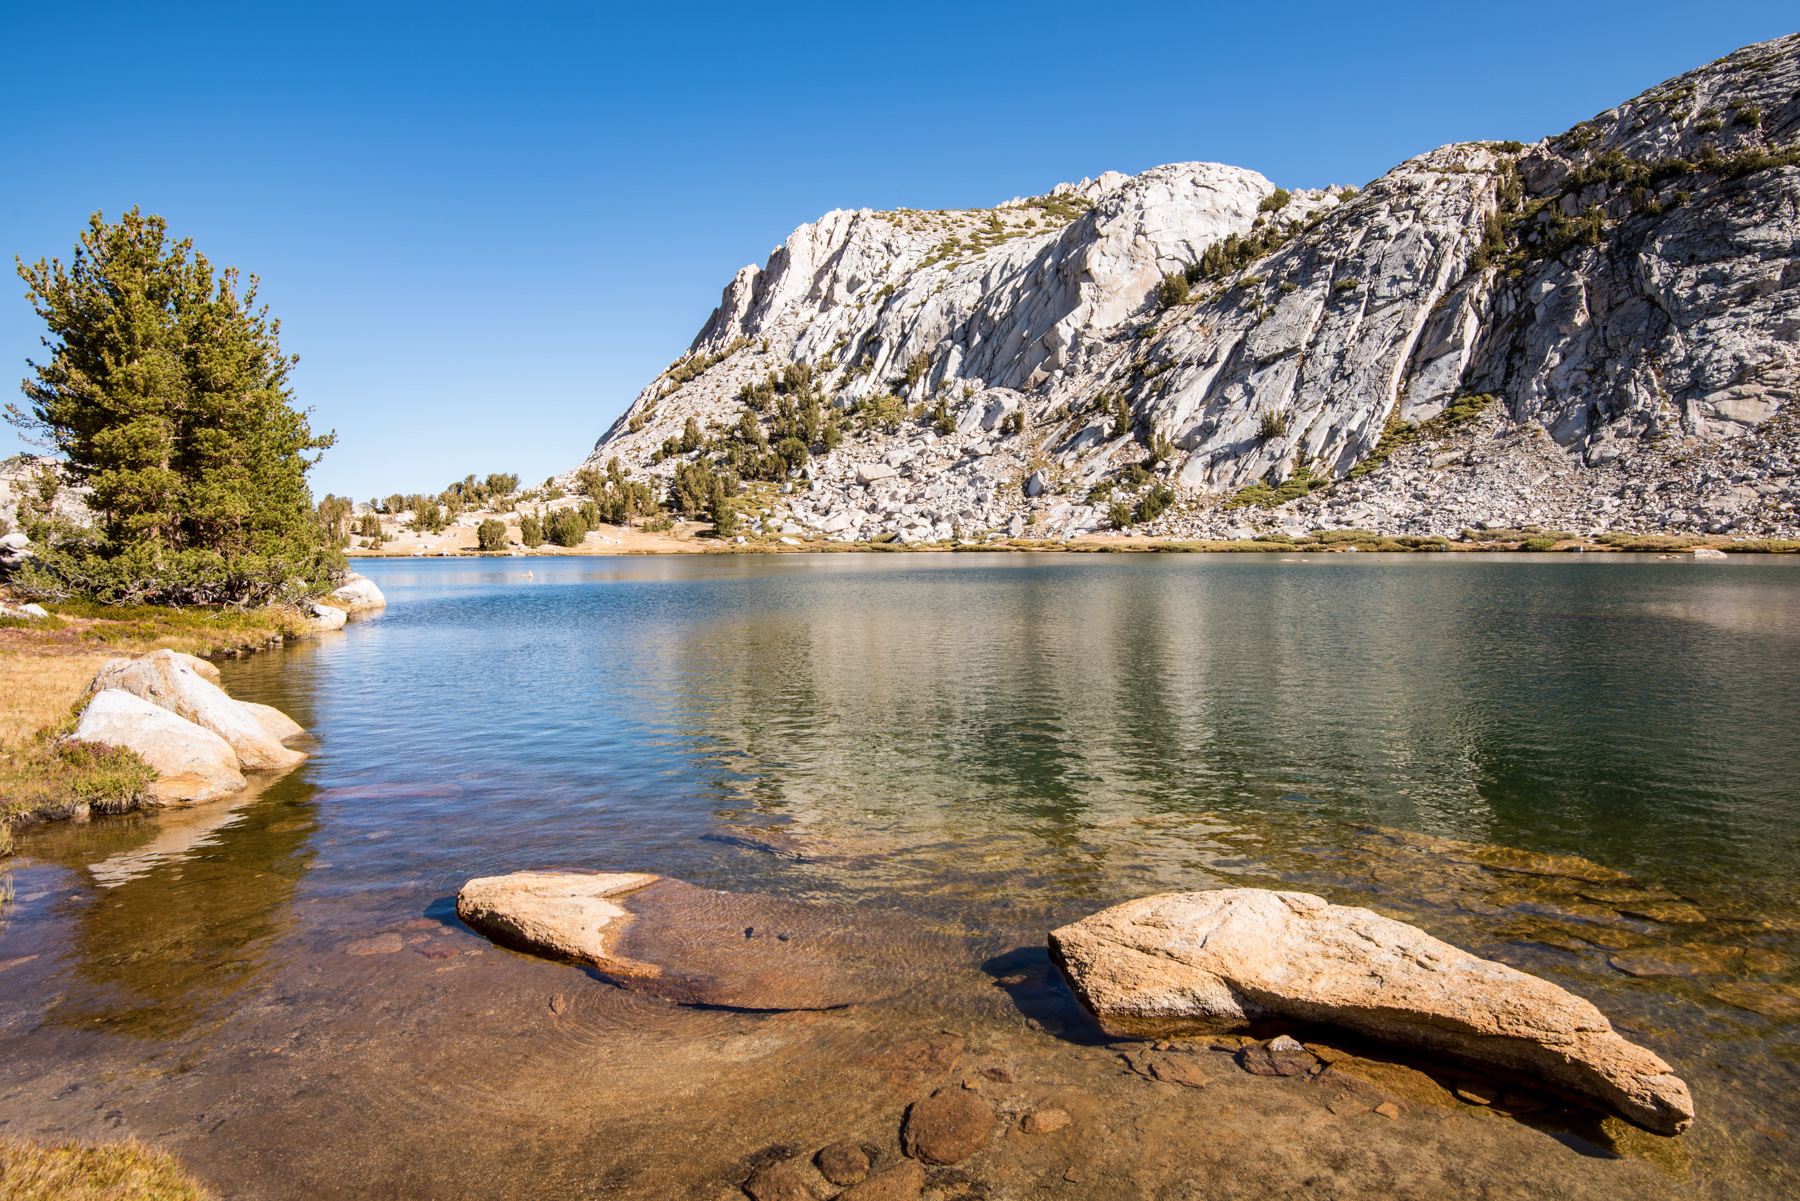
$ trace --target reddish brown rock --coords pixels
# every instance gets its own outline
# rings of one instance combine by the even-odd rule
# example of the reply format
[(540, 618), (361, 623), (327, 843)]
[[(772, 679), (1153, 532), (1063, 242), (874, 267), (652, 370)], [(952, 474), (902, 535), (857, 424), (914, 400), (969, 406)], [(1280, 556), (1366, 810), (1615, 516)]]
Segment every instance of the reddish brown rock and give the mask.
[(925, 1171), (919, 1163), (912, 1160), (903, 1160), (894, 1166), (869, 1177), (838, 1195), (835, 1201), (917, 1201), (926, 1183)]
[(903, 1131), (903, 1142), (907, 1155), (930, 1164), (955, 1165), (986, 1146), (991, 1134), (994, 1119), (991, 1107), (977, 1094), (959, 1089), (943, 1089), (910, 1106)]
[(1156, 1080), (1194, 1088), (1205, 1087), (1208, 1078), (1191, 1056), (1170, 1056), (1151, 1060), (1149, 1066), (1150, 1073)]
[(815, 1157), (815, 1164), (826, 1180), (835, 1185), (846, 1186), (858, 1183), (868, 1175), (871, 1166), (869, 1156), (858, 1145), (846, 1140), (840, 1140), (829, 1145), (819, 1151)]
[(403, 949), (403, 942), (399, 933), (387, 932), (375, 936), (350, 942), (343, 948), (346, 953), (354, 955), (365, 955), (394, 953)]
[(807, 1187), (794, 1169), (785, 1162), (776, 1162), (759, 1167), (743, 1185), (744, 1192), (754, 1201), (818, 1201)]
[(1067, 1112), (1059, 1108), (1050, 1107), (1035, 1110), (1025, 1116), (1021, 1123), (1021, 1127), (1026, 1133), (1033, 1134), (1049, 1133), (1069, 1125), (1072, 1119)]
[(1297, 1077), (1311, 1075), (1320, 1066), (1318, 1060), (1297, 1041), (1288, 1036), (1281, 1036), (1267, 1043), (1252, 1043), (1241, 1048), (1237, 1054), (1237, 1062), (1245, 1071), (1262, 1076)]

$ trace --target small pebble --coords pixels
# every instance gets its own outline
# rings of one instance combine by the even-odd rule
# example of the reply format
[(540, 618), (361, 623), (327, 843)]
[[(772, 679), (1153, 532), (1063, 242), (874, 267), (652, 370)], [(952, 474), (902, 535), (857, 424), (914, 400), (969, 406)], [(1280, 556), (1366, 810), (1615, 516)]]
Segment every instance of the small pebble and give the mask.
[(1038, 1134), (1051, 1132), (1069, 1125), (1072, 1119), (1066, 1111), (1059, 1108), (1045, 1108), (1036, 1110), (1026, 1115), (1022, 1122), (1022, 1129), (1027, 1133)]
[(553, 1014), (560, 1014), (565, 1011), (567, 1004), (564, 995), (559, 993), (552, 996), (549, 1001), (549, 1007)]
[(1374, 1112), (1390, 1119), (1397, 1119), (1404, 1111), (1401, 1106), (1394, 1102), (1384, 1102), (1383, 1104), (1376, 1106)]

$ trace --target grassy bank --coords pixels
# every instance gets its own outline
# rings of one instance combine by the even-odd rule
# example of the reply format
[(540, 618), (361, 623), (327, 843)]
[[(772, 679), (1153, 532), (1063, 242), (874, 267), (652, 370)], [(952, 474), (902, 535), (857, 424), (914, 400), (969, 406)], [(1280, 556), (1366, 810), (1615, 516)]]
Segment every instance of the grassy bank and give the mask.
[(64, 1142), (45, 1144), (7, 1137), (0, 1139), (0, 1201), (206, 1201), (212, 1195), (197, 1183), (172, 1156), (133, 1139), (118, 1143)]
[(123, 812), (136, 807), (154, 773), (131, 752), (62, 743), (61, 736), (73, 728), (77, 706), (90, 679), (109, 658), (167, 648), (201, 655), (240, 654), (304, 632), (299, 615), (290, 610), (113, 608), (78, 602), (50, 606), (50, 620), (0, 622), (0, 856), (11, 853), (14, 823), (67, 816), (86, 806), (93, 812)]

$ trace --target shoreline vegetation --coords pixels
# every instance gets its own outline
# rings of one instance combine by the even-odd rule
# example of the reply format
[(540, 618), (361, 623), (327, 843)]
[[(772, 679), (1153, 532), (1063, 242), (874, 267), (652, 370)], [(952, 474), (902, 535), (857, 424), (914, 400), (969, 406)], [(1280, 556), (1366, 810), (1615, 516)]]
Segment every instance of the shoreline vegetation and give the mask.
[(1791, 554), (1800, 552), (1800, 540), (1611, 533), (1586, 538), (1561, 531), (1536, 529), (1464, 531), (1461, 539), (1383, 535), (1357, 530), (1320, 531), (1305, 535), (1268, 534), (1249, 539), (1221, 540), (1170, 539), (1105, 533), (1064, 538), (1007, 537), (981, 541), (904, 542), (898, 539), (847, 542), (816, 534), (721, 537), (706, 523), (679, 523), (667, 529), (602, 524), (573, 547), (547, 542), (531, 547), (515, 544), (504, 549), (482, 548), (468, 528), (420, 539), (398, 531), (379, 544), (348, 549), (347, 558), (482, 557), (702, 554), (1055, 552), (1072, 553), (1483, 553), (1522, 552), (1690, 554), (1705, 550), (1736, 554)]
[(0, 768), (0, 858), (12, 854), (14, 826), (69, 817), (79, 808), (101, 813), (126, 812), (140, 805), (156, 773), (128, 750), (96, 747), (69, 741), (90, 681), (108, 660), (166, 649), (206, 657), (236, 657), (313, 632), (305, 615), (288, 606), (240, 610), (225, 605), (176, 608), (153, 606), (111, 607), (80, 601), (46, 604), (50, 617), (34, 620), (0, 619)]

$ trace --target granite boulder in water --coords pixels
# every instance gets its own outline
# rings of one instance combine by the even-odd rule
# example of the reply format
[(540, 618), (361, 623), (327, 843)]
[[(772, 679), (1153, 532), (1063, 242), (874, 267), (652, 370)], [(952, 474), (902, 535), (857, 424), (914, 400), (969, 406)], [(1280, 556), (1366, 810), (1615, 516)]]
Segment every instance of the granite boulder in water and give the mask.
[(242, 767), (251, 770), (288, 770), (305, 759), (305, 754), (289, 749), (269, 734), (255, 713), (233, 699), (216, 684), (203, 677), (190, 661), (194, 658), (164, 649), (136, 659), (117, 658), (103, 665), (89, 685), (90, 692), (116, 689), (135, 695), (217, 735), (230, 745)]
[(1369, 1037), (1535, 1078), (1602, 1103), (1648, 1131), (1674, 1135), (1690, 1126), (1695, 1112), (1687, 1086), (1660, 1057), (1621, 1038), (1594, 1005), (1544, 980), (1457, 949), (1416, 928), (1360, 908), (1334, 905), (1311, 894), (1248, 889), (1155, 895), (1115, 906), (1051, 933), (1050, 951), (1084, 1003), (1109, 1026), (1140, 1035), (1240, 1031), (1258, 1020), (1279, 1019), (1336, 1026)]
[(827, 1009), (877, 1000), (904, 987), (908, 961), (917, 954), (917, 933), (899, 920), (865, 910), (852, 911), (756, 894), (720, 892), (649, 874), (528, 871), (470, 880), (458, 893), (457, 912), (463, 922), (494, 941), (517, 950), (592, 966), (613, 984), (680, 1003), (755, 1010)]
[(132, 693), (116, 689), (104, 689), (90, 698), (71, 737), (77, 741), (129, 749), (157, 771), (158, 777), (148, 786), (151, 800), (160, 804), (194, 803), (220, 799), (247, 786), (232, 748), (222, 737)]

